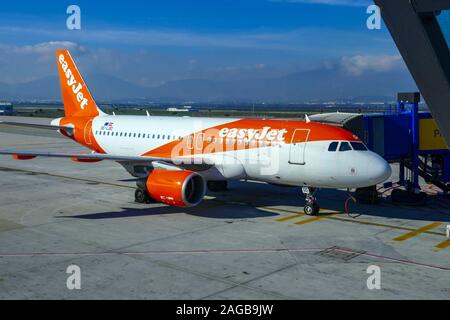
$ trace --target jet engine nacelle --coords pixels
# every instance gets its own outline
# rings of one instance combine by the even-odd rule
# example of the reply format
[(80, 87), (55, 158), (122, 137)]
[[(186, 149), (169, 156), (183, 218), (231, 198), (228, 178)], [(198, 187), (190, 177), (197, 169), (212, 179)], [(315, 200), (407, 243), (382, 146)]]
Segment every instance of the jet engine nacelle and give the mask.
[(146, 186), (148, 194), (155, 200), (172, 206), (183, 207), (190, 207), (198, 205), (202, 200), (206, 191), (206, 184), (203, 178), (198, 174), (194, 172), (186, 170), (153, 170), (148, 177), (146, 181)]

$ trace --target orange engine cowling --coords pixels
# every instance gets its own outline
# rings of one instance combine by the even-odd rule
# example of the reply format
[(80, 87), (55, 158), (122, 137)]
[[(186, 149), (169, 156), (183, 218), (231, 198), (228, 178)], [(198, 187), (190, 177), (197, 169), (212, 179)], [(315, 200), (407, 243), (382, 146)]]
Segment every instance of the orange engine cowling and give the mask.
[(173, 206), (182, 207), (189, 207), (198, 205), (202, 200), (206, 191), (205, 181), (201, 176), (194, 172), (185, 170), (176, 171), (164, 170), (153, 170), (148, 177), (146, 183), (147, 191), (150, 196), (157, 201)]

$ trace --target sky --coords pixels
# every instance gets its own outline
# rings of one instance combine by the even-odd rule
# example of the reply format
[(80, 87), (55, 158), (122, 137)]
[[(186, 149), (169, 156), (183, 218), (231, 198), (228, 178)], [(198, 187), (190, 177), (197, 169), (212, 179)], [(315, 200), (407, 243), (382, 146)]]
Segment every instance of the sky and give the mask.
[[(54, 50), (67, 46), (83, 73), (99, 73), (111, 75), (144, 86), (157, 86), (170, 81), (187, 79), (240, 80), (273, 78), (301, 71), (337, 66), (356, 76), (376, 70), (386, 71), (403, 65), (398, 52), (384, 24), (380, 30), (370, 30), (366, 27), (367, 7), (372, 1), (360, 0), (187, 0), (107, 1), (49, 1), (1, 1), (0, 6), (0, 83), (11, 84), (30, 81), (56, 74)], [(81, 30), (68, 30), (66, 26), (67, 8), (71, 4), (77, 4), (81, 10)]]

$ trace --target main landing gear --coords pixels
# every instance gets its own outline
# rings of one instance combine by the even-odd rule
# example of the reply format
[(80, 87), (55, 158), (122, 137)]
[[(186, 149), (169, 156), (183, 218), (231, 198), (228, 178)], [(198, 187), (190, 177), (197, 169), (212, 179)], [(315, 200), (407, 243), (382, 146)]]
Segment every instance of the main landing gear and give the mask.
[(151, 198), (150, 197), (146, 191), (140, 188), (136, 188), (135, 193), (135, 202), (140, 203), (149, 203), (151, 202)]
[(143, 179), (139, 179), (136, 183), (137, 187), (135, 191), (135, 202), (138, 203), (148, 204), (153, 202), (153, 200), (149, 195), (146, 189), (145, 182), (147, 180)]
[(308, 187), (302, 187), (302, 192), (305, 196), (305, 201), (306, 203), (304, 207), (304, 213), (307, 215), (314, 215), (318, 214), (320, 209), (319, 206), (317, 199), (315, 196), (316, 192), (317, 194), (317, 189), (312, 188)]

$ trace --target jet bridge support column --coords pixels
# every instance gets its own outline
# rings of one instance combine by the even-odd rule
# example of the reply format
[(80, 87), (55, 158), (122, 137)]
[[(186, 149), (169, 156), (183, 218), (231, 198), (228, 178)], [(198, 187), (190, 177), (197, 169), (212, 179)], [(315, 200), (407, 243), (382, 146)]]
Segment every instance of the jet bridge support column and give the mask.
[(412, 131), (411, 129), (412, 155), (412, 160), (411, 158), (413, 175), (412, 180), (412, 191), (416, 192), (420, 192), (419, 179), (419, 154), (418, 156), (419, 150), (419, 131), (418, 108), (418, 102), (414, 101), (411, 105), (411, 125)]
[[(420, 92), (415, 92), (413, 93), (399, 93), (397, 100), (397, 110), (400, 112), (406, 112), (410, 114), (410, 122), (411, 120), (410, 129), (410, 154), (411, 158), (408, 166), (411, 173), (410, 182), (410, 191), (415, 192), (420, 192), (419, 177), (419, 164), (420, 166), (419, 157), (419, 113)], [(405, 167), (403, 159), (400, 166), (400, 183), (404, 182), (404, 173)]]

